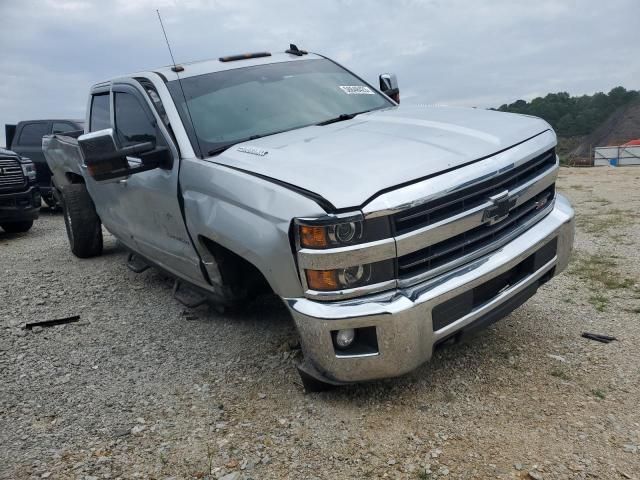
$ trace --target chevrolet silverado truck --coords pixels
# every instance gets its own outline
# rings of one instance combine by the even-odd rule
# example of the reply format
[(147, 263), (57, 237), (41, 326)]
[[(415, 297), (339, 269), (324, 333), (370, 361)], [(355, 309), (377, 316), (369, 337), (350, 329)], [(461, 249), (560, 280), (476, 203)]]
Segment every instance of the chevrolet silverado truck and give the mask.
[(59, 206), (51, 183), (51, 172), (46, 162), (42, 149), (42, 137), (51, 134), (63, 134), (83, 130), (83, 121), (64, 119), (49, 119), (47, 120), (33, 120), (21, 121), (14, 125), (9, 124), (5, 125), (7, 148), (24, 157), (28, 157), (34, 164), (36, 173), (36, 179), (42, 198), (49, 207), (55, 209)]
[(34, 220), (38, 218), (41, 202), (40, 192), (36, 183), (36, 172), (33, 162), (11, 151), (0, 148), (0, 227), (8, 233), (17, 233), (26, 232), (31, 229)]
[(255, 53), (165, 67), (117, 78), (94, 85), (89, 93), (85, 133), (77, 139), (62, 135), (44, 137), (44, 148), (62, 203), (71, 250), (81, 258), (102, 253), (102, 224), (130, 251), (130, 264), (138, 271), (151, 264), (176, 277), (176, 290), (185, 286), (222, 305), (238, 304), (266, 291), (279, 295), (293, 317), (305, 359), (297, 366), (307, 390), (401, 375), (429, 360), (436, 346), (506, 316), (567, 266), (574, 237), (574, 212), (569, 202), (554, 188), (559, 168), (554, 130), (540, 118), (484, 110), (400, 105), (396, 76), (383, 73), (379, 89), (330, 59), (292, 47), (284, 53)]

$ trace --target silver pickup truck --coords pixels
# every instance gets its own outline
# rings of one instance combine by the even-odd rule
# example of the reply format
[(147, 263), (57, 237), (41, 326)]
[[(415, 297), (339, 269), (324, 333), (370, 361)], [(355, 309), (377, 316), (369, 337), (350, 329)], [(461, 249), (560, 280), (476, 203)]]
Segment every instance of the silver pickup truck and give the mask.
[(437, 345), (502, 318), (533, 295), (538, 287), (566, 268), (574, 237), (574, 212), (569, 202), (554, 189), (559, 167), (555, 151), (556, 137), (549, 124), (537, 118), (477, 109), (401, 106), (395, 75), (381, 74), (379, 89), (328, 58), (292, 47), (285, 52), (248, 54), (160, 68), (98, 83), (90, 90), (84, 134), (76, 138), (57, 134), (43, 138), (43, 145), (62, 207), (72, 252), (79, 257), (98, 256), (102, 250), (102, 225), (130, 250), (130, 267), (139, 270), (151, 265), (170, 273), (180, 287), (220, 305), (240, 304), (263, 292), (274, 292), (288, 307), (299, 333), (305, 360), (298, 367), (306, 389), (402, 375), (428, 360)]

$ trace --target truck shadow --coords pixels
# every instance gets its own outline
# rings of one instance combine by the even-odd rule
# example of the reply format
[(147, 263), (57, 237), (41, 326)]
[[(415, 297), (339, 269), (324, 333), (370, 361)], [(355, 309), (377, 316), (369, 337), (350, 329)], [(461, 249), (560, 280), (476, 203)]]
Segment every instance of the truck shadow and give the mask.
[(29, 235), (29, 232), (19, 233), (13, 233), (5, 232), (0, 226), (0, 241), (18, 239), (26, 237)]
[[(362, 399), (375, 398), (375, 403), (394, 402), (401, 401), (416, 405), (421, 412), (425, 412), (446, 409), (449, 404), (457, 402), (467, 393), (490, 381), (484, 372), (496, 371), (496, 376), (514, 377), (521, 378), (527, 367), (517, 363), (512, 363), (513, 355), (517, 357), (517, 353), (511, 350), (505, 340), (514, 336), (514, 323), (522, 314), (522, 309), (519, 309), (501, 321), (461, 340), (446, 342), (436, 348), (431, 359), (414, 370), (398, 377), (359, 383), (343, 386), (325, 392), (310, 394), (322, 400), (341, 407), (361, 403)], [(519, 328), (526, 329), (521, 324)]]
[(39, 212), (40, 216), (53, 217), (61, 216), (62, 214), (62, 209), (60, 208), (52, 208), (44, 204), (40, 207), (40, 208)]

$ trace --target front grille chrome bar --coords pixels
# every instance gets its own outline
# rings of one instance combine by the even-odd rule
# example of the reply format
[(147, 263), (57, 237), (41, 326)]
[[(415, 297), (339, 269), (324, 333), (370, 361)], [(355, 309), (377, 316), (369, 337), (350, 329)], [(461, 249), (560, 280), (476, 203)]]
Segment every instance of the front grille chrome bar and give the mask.
[[(428, 226), (400, 235), (396, 237), (397, 247), (397, 255), (402, 256), (443, 241), (477, 227), (487, 222), (485, 218), (485, 211), (493, 205), (488, 201), (469, 210)], [(508, 199), (513, 201), (513, 208), (520, 206), (555, 183), (559, 168), (557, 164), (509, 193)]]
[(20, 162), (14, 158), (8, 158), (0, 158), (0, 189), (4, 189), (20, 187), (24, 186), (26, 184), (26, 180), (23, 174)]
[(396, 257), (396, 247), (394, 237), (367, 243), (329, 249), (318, 250), (303, 248), (298, 251), (298, 260), (300, 267), (305, 269), (322, 270), (328, 270), (349, 267), (362, 264), (372, 263), (385, 260)]
[(416, 284), (435, 277), (474, 260), (500, 248), (522, 234), (550, 213), (554, 207), (553, 200), (548, 206), (541, 210), (526, 222), (499, 239), (479, 249), (462, 256), (456, 258), (456, 259), (434, 268), (406, 278), (402, 278), (398, 280), (398, 288), (404, 288)]

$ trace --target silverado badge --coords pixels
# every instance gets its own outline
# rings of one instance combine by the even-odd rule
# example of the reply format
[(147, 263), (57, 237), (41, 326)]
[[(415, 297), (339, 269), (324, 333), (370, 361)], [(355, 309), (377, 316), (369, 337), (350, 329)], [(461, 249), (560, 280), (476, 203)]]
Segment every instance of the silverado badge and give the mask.
[(244, 153), (246, 153), (260, 156), (264, 156), (268, 154), (268, 151), (256, 147), (246, 146), (241, 146), (237, 148), (237, 151)]

